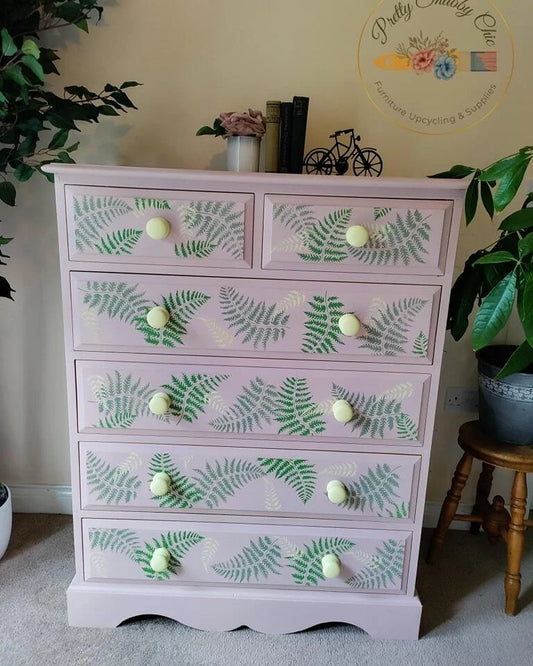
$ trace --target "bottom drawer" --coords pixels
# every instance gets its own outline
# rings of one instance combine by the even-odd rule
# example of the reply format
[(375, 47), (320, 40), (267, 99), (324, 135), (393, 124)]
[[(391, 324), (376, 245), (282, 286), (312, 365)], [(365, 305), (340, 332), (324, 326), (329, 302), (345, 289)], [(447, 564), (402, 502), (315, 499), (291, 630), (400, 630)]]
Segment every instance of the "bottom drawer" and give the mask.
[(311, 529), (303, 527), (170, 521), (136, 521), (83, 519), (84, 575), (86, 581), (153, 581), (157, 583), (262, 586), (281, 588), (299, 588), (373, 592), (405, 593), (412, 535), (408, 532), (353, 529)]

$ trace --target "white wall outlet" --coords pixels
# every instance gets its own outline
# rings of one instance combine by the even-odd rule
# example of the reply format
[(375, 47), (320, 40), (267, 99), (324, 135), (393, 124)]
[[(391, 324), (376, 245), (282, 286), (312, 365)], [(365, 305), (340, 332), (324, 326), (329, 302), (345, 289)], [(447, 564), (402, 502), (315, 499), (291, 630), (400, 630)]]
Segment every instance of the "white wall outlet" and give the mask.
[(478, 390), (473, 388), (455, 387), (449, 387), (446, 389), (445, 398), (444, 411), (450, 411), (466, 413), (477, 413), (478, 409)]

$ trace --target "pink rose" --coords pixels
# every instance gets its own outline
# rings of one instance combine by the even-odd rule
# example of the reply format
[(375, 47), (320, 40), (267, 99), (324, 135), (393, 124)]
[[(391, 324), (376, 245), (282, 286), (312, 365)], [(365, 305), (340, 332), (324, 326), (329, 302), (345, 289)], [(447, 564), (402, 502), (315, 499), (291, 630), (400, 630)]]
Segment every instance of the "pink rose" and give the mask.
[(221, 113), (220, 117), (222, 121), (222, 126), (226, 132), (226, 136), (247, 136), (251, 135), (258, 136), (262, 136), (265, 132), (265, 122), (261, 112), (249, 108), (248, 112), (238, 113), (240, 112), (229, 112)]
[(417, 74), (430, 73), (433, 69), (435, 58), (435, 53), (433, 49), (426, 49), (418, 52), (412, 57), (413, 68)]

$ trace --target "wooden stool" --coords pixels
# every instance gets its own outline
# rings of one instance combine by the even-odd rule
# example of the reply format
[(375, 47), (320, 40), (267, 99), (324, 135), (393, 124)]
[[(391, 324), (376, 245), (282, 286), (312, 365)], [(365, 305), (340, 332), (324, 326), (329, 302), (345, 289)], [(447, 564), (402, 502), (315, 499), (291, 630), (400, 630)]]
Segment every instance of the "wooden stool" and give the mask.
[[(505, 612), (510, 615), (517, 614), (517, 602), (521, 584), (521, 575), (520, 571), (526, 526), (533, 526), (533, 521), (525, 520), (525, 511), (527, 499), (526, 473), (533, 472), (533, 446), (518, 446), (501, 443), (482, 431), (477, 420), (463, 424), (460, 428), (458, 442), (464, 453), (456, 468), (451, 487), (443, 503), (438, 523), (432, 538), (427, 558), (427, 563), (434, 563), (442, 548), (445, 535), (452, 520), (470, 521), (472, 533), (478, 533), (481, 525), (492, 543), (502, 538), (506, 543), (507, 551), (507, 566), (504, 583), (505, 589)], [(503, 497), (495, 496), (491, 505), (488, 499), (492, 484), (494, 467), (509, 469), (515, 472), (511, 496), (510, 514), (505, 508)], [(482, 462), (482, 469), (477, 485), (476, 500), (472, 515), (456, 514), (463, 489), (470, 474), (474, 457)]]

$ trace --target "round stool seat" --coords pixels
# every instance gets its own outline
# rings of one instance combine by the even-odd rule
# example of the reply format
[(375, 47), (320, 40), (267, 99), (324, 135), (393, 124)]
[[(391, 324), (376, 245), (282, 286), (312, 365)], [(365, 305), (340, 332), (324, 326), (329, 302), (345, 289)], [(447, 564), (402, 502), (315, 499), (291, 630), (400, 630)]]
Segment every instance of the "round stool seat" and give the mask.
[(458, 443), (463, 450), (477, 459), (498, 467), (529, 473), (533, 472), (533, 445), (513, 445), (500, 442), (482, 430), (478, 421), (471, 421), (462, 425), (459, 430)]

